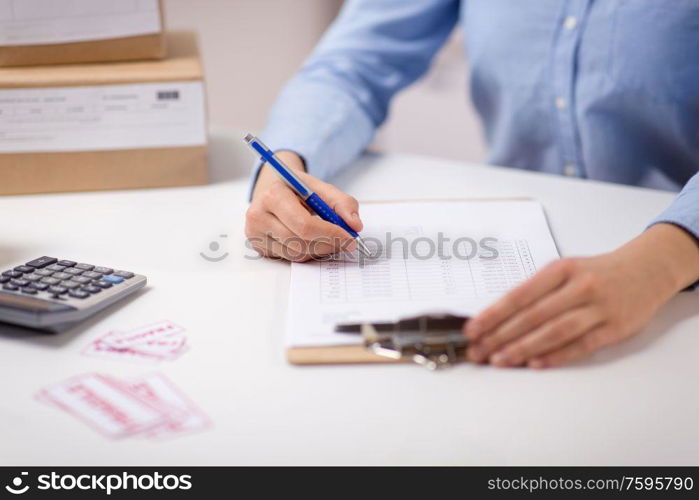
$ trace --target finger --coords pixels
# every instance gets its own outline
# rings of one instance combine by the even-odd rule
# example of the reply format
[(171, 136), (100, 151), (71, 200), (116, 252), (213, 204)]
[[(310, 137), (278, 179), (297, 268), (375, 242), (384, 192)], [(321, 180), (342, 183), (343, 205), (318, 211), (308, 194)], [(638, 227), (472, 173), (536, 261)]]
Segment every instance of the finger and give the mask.
[(531, 368), (539, 369), (560, 366), (568, 364), (585, 356), (591, 353), (607, 344), (607, 339), (610, 335), (609, 327), (606, 325), (601, 325), (570, 343), (560, 348), (542, 356), (536, 357), (529, 361), (527, 365)]
[(274, 214), (289, 230), (306, 242), (315, 241), (317, 245), (325, 243), (333, 247), (335, 252), (353, 240), (347, 232), (337, 226), (312, 215), (306, 210), (297, 196), (284, 186), (272, 189), (265, 196), (265, 204), (270, 212)]
[(270, 238), (277, 241), (283, 246), (288, 246), (295, 254), (302, 253), (307, 253), (307, 246), (303, 240), (288, 229), (277, 217), (270, 213), (266, 213), (260, 220), (258, 225), (255, 229), (255, 236), (263, 240)]
[(496, 366), (518, 366), (537, 356), (541, 356), (548, 352), (562, 347), (590, 331), (603, 322), (603, 316), (598, 308), (587, 306), (568, 311), (542, 325), (530, 333), (508, 344), (503, 348), (494, 353), (490, 358), (490, 362)]
[(467, 323), (465, 333), (469, 339), (476, 340), (484, 334), (496, 327), (515, 313), (536, 301), (565, 282), (572, 271), (571, 259), (557, 261), (548, 265), (534, 276), (508, 293), (494, 304), (483, 311)]
[(258, 252), (262, 256), (273, 259), (280, 259), (269, 247), (265, 237), (254, 237), (249, 239), (254, 250)]
[(271, 219), (266, 225), (269, 231), (266, 235), (271, 237), (277, 241), (284, 247), (288, 247), (291, 252), (290, 254), (293, 258), (281, 256), (287, 260), (294, 260), (300, 254), (305, 254), (311, 257), (319, 257), (335, 253), (335, 248), (329, 244), (318, 240), (309, 242), (296, 235), (279, 220), (274, 216), (270, 214)]
[(269, 212), (263, 207), (255, 206), (251, 206), (246, 215), (246, 234), (251, 243), (259, 239), (263, 244), (257, 246), (263, 249), (263, 254), (267, 253), (265, 238), (270, 237), (278, 241), (284, 247), (289, 247), (290, 252), (285, 252), (281, 255), (277, 254), (273, 256), (289, 260), (294, 260), (298, 259), (300, 254), (304, 254), (321, 256), (333, 253), (334, 249), (330, 245), (320, 242), (316, 242), (310, 250), (311, 245), (300, 237), (295, 234), (280, 221), (273, 213)]
[(525, 335), (546, 322), (568, 310), (586, 303), (589, 299), (587, 283), (573, 280), (545, 296), (538, 301), (519, 311), (506, 320), (493, 330), (484, 333), (474, 344), (471, 349), (474, 362), (480, 362), (505, 344)]
[(311, 259), (311, 257), (306, 251), (297, 251), (289, 247), (282, 244), (274, 238), (268, 235), (264, 240), (264, 243), (266, 251), (270, 256), (293, 262), (305, 262)]
[(313, 186), (319, 196), (353, 229), (358, 232), (363, 229), (363, 224), (359, 215), (359, 203), (355, 198), (343, 192), (335, 186), (331, 184), (316, 180), (316, 182)]

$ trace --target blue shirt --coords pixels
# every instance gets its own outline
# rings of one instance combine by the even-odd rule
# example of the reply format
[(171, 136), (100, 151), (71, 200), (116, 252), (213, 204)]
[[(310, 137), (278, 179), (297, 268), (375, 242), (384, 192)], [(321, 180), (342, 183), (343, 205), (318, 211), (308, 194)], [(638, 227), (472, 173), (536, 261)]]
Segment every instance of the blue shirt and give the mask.
[(669, 208), (653, 222), (673, 222), (699, 238), (699, 10), (699, 0), (531, 0), (347, 0), (339, 16), (304, 65), (279, 96), (262, 137), (271, 148), (295, 151), (305, 159), (310, 173), (322, 178), (329, 178), (357, 157), (366, 147), (386, 117), (392, 96), (425, 73), (431, 60), (459, 21), (462, 27), (471, 66), (470, 93), (483, 122), (490, 152), (489, 163), (627, 184), (682, 191)]

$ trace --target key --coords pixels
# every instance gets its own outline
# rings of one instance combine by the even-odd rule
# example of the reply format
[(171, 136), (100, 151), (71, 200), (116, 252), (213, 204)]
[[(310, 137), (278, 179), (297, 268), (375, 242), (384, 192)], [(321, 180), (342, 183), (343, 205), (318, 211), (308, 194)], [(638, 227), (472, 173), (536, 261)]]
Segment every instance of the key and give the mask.
[(6, 282), (10, 281), (10, 277), (6, 276), (4, 276), (0, 275), (0, 284), (6, 283)]
[(55, 273), (51, 276), (54, 278), (61, 280), (70, 279), (71, 277), (71, 275), (67, 273), (63, 272), (53, 272)]
[(93, 285), (89, 285), (84, 287), (83, 286), (82, 290), (92, 294), (95, 294), (101, 292), (102, 289), (98, 286)]
[(113, 269), (105, 267), (98, 266), (94, 268), (93, 271), (104, 274), (109, 274), (113, 273)]
[(61, 280), (51, 277), (45, 277), (41, 279), (41, 282), (50, 285), (56, 285), (61, 282), (59, 281)]
[(4, 290), (15, 291), (19, 289), (20, 288), (15, 285), (10, 283), (7, 283), (3, 285), (3, 288)]
[(18, 266), (13, 269), (16, 271), (22, 273), (30, 273), (34, 271), (34, 268), (25, 265), (23, 266)]
[(81, 290), (70, 290), (68, 294), (71, 297), (80, 299), (84, 299), (88, 297), (89, 297), (89, 293), (86, 292)]
[(70, 290), (79, 287), (80, 285), (79, 283), (72, 281), (63, 281), (59, 284), (62, 286)]
[(9, 270), (2, 273), (3, 275), (4, 276), (12, 278), (17, 278), (22, 276), (22, 273), (17, 271), (11, 270)]
[(67, 267), (71, 267), (76, 265), (76, 262), (68, 260), (61, 260), (56, 264)]
[(80, 263), (75, 265), (75, 267), (84, 271), (91, 271), (93, 270), (95, 266), (89, 264), (81, 263)]
[(58, 259), (52, 257), (44, 256), (26, 263), (27, 266), (37, 268), (43, 268), (49, 265), (56, 263)]
[(35, 295), (37, 294), (37, 290), (33, 288), (29, 287), (22, 288), (22, 293), (33, 295)]
[(25, 274), (22, 278), (32, 282), (39, 281), (42, 277), (42, 276), (35, 273), (30, 273), (32, 274)]
[(129, 279), (134, 277), (134, 273), (126, 271), (120, 270), (118, 270), (113, 273), (113, 275), (121, 277), (125, 279)]
[(67, 288), (60, 286), (56, 285), (48, 288), (48, 292), (53, 293), (51, 294), (60, 295), (65, 293), (69, 290)]
[(73, 276), (80, 275), (83, 273), (83, 270), (73, 267), (71, 267), (66, 269), (62, 272), (73, 275)]
[(29, 288), (34, 288), (37, 290), (41, 291), (45, 290), (50, 286), (44, 283), (40, 283), (34, 282), (35, 283), (30, 283)]
[(82, 276), (92, 279), (96, 279), (98, 280), (102, 278), (103, 274), (98, 272), (90, 271), (87, 271), (83, 272)]
[(93, 284), (103, 289), (110, 288), (112, 285), (113, 284), (106, 281), (100, 280), (98, 281), (94, 281)]
[(75, 276), (70, 279), (75, 282), (83, 285), (91, 283), (91, 279), (87, 277), (81, 276)]
[(53, 265), (47, 267), (47, 269), (56, 272), (60, 272), (67, 268), (64, 267), (66, 266), (61, 266), (57, 264), (53, 264)]
[(124, 281), (124, 278), (118, 276), (112, 275), (107, 275), (102, 278), (102, 280), (113, 284), (118, 284)]
[(36, 269), (34, 272), (34, 274), (46, 277), (47, 276), (51, 276), (53, 273), (54, 272), (46, 269)]
[(22, 278), (17, 278), (12, 280), (11, 279), (11, 283), (17, 286), (22, 287), (26, 286), (31, 282), (27, 280)]

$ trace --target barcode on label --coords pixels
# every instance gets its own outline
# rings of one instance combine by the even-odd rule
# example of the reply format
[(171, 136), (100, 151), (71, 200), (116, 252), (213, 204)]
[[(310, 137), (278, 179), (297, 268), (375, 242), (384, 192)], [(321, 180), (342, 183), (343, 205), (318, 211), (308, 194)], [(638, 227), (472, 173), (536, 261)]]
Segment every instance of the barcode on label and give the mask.
[(157, 92), (157, 96), (158, 100), (178, 100), (179, 98), (179, 91), (177, 90), (169, 90), (167, 91), (159, 91)]

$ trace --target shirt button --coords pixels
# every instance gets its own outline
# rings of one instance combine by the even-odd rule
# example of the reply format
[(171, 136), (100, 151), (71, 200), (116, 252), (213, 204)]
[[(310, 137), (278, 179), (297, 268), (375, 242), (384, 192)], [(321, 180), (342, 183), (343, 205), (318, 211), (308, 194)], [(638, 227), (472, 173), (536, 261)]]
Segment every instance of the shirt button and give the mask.
[(575, 29), (577, 25), (577, 18), (574, 16), (567, 16), (564, 22), (564, 25), (566, 29), (571, 30)]
[(566, 176), (571, 177), (576, 176), (577, 174), (577, 169), (575, 165), (571, 164), (567, 164), (564, 168), (564, 172)]
[(562, 109), (561, 110), (566, 108), (567, 104), (566, 100), (562, 97), (557, 97), (555, 100), (555, 104), (558, 109)]

